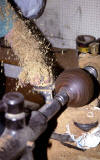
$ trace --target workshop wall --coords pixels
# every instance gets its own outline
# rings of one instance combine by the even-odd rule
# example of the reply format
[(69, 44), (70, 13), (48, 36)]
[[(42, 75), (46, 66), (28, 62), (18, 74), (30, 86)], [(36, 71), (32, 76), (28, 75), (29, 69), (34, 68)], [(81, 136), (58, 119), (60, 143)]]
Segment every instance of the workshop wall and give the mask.
[(100, 35), (100, 25), (99, 27), (100, 19), (100, 0), (47, 0), (47, 3), (45, 11), (41, 17), (37, 20), (36, 19), (36, 23), (38, 26), (43, 32), (47, 37), (53, 45), (54, 47), (65, 48), (75, 48), (75, 40), (77, 35), (82, 34), (89, 34), (94, 36), (99, 39)]

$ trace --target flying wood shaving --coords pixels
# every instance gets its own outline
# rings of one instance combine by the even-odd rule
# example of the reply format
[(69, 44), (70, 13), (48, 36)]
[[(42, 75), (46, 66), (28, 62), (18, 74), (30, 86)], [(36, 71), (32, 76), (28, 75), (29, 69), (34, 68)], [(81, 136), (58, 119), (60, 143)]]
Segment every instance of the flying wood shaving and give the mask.
[[(53, 83), (53, 77), (52, 70), (53, 62), (46, 56), (49, 51), (49, 44), (45, 45), (45, 37), (44, 39), (42, 38), (39, 39), (39, 35), (41, 34), (35, 32), (34, 28), (33, 28), (34, 34), (33, 36), (31, 32), (28, 28), (27, 28), (25, 24), (21, 19), (17, 19), (17, 20), (14, 24), (12, 31), (6, 36), (6, 38), (10, 44), (13, 50), (15, 55), (17, 55), (19, 60), (19, 64), (22, 68), (22, 71), (19, 76), (19, 84), (21, 85), (30, 84), (34, 86), (44, 86)], [(49, 64), (46, 63), (50, 62), (49, 63)], [(42, 41), (40, 40), (42, 39)]]

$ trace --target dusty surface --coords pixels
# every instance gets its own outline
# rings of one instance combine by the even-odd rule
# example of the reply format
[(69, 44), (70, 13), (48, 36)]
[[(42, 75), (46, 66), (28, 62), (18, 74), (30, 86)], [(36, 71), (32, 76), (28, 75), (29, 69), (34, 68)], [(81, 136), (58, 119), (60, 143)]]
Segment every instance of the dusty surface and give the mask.
[[(99, 99), (96, 99), (88, 105), (85, 106), (80, 108), (72, 108), (70, 107), (68, 108), (58, 117), (57, 122), (57, 126), (55, 130), (55, 132), (63, 134), (65, 134), (69, 127), (71, 133), (77, 137), (81, 136), (83, 134), (87, 132), (83, 131), (75, 126), (74, 123), (75, 122), (81, 123), (84, 124), (88, 124), (93, 123), (97, 121), (100, 123), (100, 109), (94, 108), (97, 106), (98, 100)], [(100, 158), (100, 146), (98, 146), (95, 148), (90, 149), (83, 152), (63, 145), (59, 142), (55, 140), (50, 140), (51, 146), (52, 147), (48, 148), (48, 160), (53, 160), (51, 159), (58, 160), (99, 160)], [(99, 64), (100, 58), (100, 56), (95, 57), (88, 55), (86, 55), (86, 57), (84, 56), (78, 59), (80, 67), (83, 67), (87, 65), (88, 64), (94, 64), (99, 70), (100, 66), (100, 62)], [(73, 65), (73, 60), (72, 63), (71, 63), (71, 59), (68, 59), (69, 65), (70, 68), (70, 64), (72, 64), (71, 68), (72, 67), (75, 67), (75, 61)], [(71, 143), (75, 146), (77, 145), (75, 143)], [(73, 59), (75, 60), (75, 58)], [(64, 63), (65, 65), (65, 62)]]
[(51, 141), (50, 141), (52, 145), (52, 148), (54, 148), (50, 150), (48, 154), (48, 158), (49, 156), (48, 160), (53, 160), (51, 159), (56, 160), (99, 160), (100, 158), (100, 151), (99, 147), (95, 148), (96, 149), (91, 149), (84, 152), (75, 150), (76, 149), (67, 148), (69, 147), (64, 146), (58, 142), (53, 140)]
[[(88, 124), (93, 123), (97, 121), (100, 123), (100, 110), (96, 110), (95, 107), (97, 104), (97, 100), (95, 100), (89, 105), (87, 105), (83, 107), (79, 108), (72, 108), (70, 107), (63, 112), (59, 117), (57, 121), (57, 126), (55, 130), (55, 132), (63, 134), (66, 133), (68, 127), (70, 128), (70, 132), (77, 137), (81, 136), (85, 132), (78, 128), (74, 125), (74, 122), (76, 122), (84, 124)], [(95, 148), (87, 150), (88, 151), (81, 151), (71, 148), (68, 147), (63, 145), (55, 140), (50, 140), (51, 146), (52, 147), (48, 149), (48, 160), (53, 160), (51, 159), (58, 160), (89, 160), (87, 159), (91, 160), (100, 159), (100, 151), (99, 146)], [(77, 145), (74, 143), (69, 143), (71, 144), (75, 146)], [(67, 143), (66, 141), (65, 143)]]

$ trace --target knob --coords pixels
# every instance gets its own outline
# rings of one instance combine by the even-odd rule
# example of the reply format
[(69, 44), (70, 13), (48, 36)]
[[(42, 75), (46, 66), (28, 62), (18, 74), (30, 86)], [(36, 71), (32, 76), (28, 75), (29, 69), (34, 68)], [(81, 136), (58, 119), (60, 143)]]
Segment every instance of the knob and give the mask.
[(7, 107), (7, 112), (13, 114), (18, 114), (22, 112), (23, 112), (24, 104), (24, 97), (21, 93), (17, 92), (10, 92), (6, 94), (5, 94), (3, 98), (3, 102), (7, 104), (8, 108)]

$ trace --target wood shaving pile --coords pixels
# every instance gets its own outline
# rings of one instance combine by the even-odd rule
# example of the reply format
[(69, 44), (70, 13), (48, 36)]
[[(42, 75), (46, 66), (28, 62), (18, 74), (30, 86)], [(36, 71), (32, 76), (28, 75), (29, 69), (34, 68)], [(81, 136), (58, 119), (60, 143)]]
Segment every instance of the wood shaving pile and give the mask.
[[(42, 42), (40, 37), (40, 40), (39, 37), (39, 32), (38, 35), (35, 31), (33, 27), (34, 34), (29, 30), (25, 23), (25, 22), (18, 18), (16, 22), (15, 22), (12, 30), (6, 37), (7, 40), (11, 46), (15, 55), (17, 55), (19, 60), (19, 64), (22, 68), (22, 71), (19, 76), (19, 85), (23, 85), (30, 84), (34, 86), (43, 86), (54, 83), (53, 82), (53, 72), (52, 74), (53, 59), (49, 58), (46, 56), (49, 51), (49, 46), (50, 44), (45, 45), (42, 37)], [(28, 22), (27, 20), (26, 24)], [(49, 62), (49, 64), (46, 63)], [(38, 36), (38, 41), (37, 39)], [(45, 42), (45, 37), (44, 40)], [(35, 35), (37, 34), (37, 36)], [(50, 63), (49, 61), (50, 59)], [(46, 48), (48, 49), (45, 49)]]

